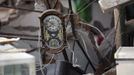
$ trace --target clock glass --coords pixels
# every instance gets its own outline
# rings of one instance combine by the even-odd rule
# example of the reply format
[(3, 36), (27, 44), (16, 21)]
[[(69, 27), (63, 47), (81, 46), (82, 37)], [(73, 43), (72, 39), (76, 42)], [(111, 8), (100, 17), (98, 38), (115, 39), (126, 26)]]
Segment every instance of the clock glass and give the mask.
[(60, 18), (58, 16), (52, 15), (51, 16), (47, 16), (44, 20), (44, 22), (46, 25), (46, 29), (52, 32), (58, 31), (61, 27), (62, 27)]

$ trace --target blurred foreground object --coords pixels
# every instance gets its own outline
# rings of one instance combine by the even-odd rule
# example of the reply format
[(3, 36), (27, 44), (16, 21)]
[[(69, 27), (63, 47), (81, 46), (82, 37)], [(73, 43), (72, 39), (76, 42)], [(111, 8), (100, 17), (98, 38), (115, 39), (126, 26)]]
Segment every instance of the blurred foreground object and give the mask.
[(6, 0), (0, 0), (0, 4), (4, 2)]
[(134, 47), (120, 47), (115, 54), (116, 63), (118, 64), (116, 67), (117, 71), (117, 75), (129, 75), (127, 74), (132, 75), (133, 75), (133, 70), (134, 72), (133, 66), (134, 68), (134, 62), (133, 64), (134, 60)]
[(31, 55), (26, 53), (0, 53), (0, 75), (35, 75), (35, 60), (34, 56)]

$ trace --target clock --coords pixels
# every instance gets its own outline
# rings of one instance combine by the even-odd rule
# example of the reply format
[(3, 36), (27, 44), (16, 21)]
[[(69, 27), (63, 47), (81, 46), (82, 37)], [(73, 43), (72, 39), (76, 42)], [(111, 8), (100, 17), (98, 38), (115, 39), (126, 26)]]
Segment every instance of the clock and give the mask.
[(47, 50), (47, 52), (48, 52), (52, 54), (58, 53), (62, 51), (64, 49), (66, 41), (66, 37), (65, 30), (64, 20), (62, 14), (57, 11), (53, 9), (48, 9), (50, 10), (46, 10), (45, 13), (44, 11), (40, 18), (41, 28), (42, 38), (43, 42), (42, 40), (43, 44), (42, 42), (43, 46), (45, 46)]
[(55, 32), (61, 29), (59, 28), (62, 28), (62, 24), (61, 26), (62, 22), (61, 20), (58, 16), (52, 15), (51, 16), (47, 16), (43, 21), (43, 22), (46, 26), (46, 29), (51, 32)]

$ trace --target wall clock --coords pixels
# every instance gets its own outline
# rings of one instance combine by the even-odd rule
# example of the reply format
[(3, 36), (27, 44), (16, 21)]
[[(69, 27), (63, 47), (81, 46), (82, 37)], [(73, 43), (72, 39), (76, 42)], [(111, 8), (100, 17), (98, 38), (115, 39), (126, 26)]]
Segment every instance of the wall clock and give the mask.
[(46, 10), (45, 13), (44, 11), (40, 18), (41, 28), (43, 46), (45, 46), (47, 50), (47, 52), (51, 53), (52, 54), (58, 53), (62, 51), (65, 47), (66, 39), (65, 28), (64, 23), (64, 19), (62, 15), (62, 14), (57, 11), (53, 9), (48, 9), (50, 10)]

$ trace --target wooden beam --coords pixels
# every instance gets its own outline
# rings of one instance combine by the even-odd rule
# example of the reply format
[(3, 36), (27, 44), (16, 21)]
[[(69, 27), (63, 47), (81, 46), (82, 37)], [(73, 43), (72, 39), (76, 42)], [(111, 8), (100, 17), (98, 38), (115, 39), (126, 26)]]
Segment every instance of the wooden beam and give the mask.
[(118, 49), (121, 45), (121, 32), (120, 29), (121, 31), (120, 27), (121, 29), (119, 14), (120, 16), (120, 12), (119, 8), (115, 8), (114, 11), (114, 20), (116, 32), (115, 41), (116, 45), (116, 49)]

